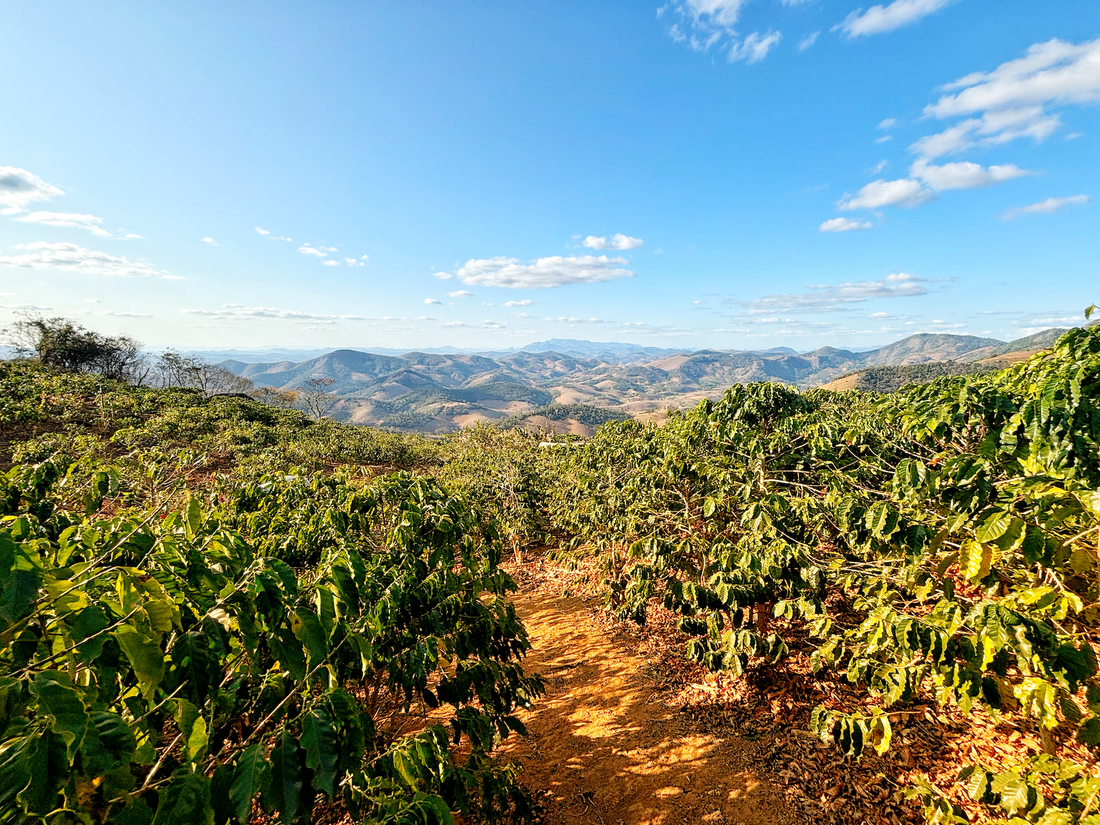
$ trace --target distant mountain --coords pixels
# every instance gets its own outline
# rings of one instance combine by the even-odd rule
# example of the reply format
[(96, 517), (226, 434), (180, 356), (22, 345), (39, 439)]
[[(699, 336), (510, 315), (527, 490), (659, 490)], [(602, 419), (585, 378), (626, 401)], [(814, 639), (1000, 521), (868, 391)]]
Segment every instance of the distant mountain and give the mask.
[[(424, 351), (388, 354), (348, 349), (332, 351), (304, 360), (279, 359), (257, 364), (230, 358), (220, 365), (261, 385), (296, 390), (315, 376), (332, 379), (329, 389), (337, 398), (332, 414), (341, 420), (429, 432), (452, 429), (484, 420), (558, 421), (544, 410), (603, 408), (617, 415), (653, 416), (662, 408), (693, 405), (705, 397), (715, 397), (736, 383), (775, 381), (808, 388), (843, 379), (832, 386), (857, 387), (888, 391), (911, 381), (996, 368), (1052, 343), (1064, 331), (1051, 329), (1007, 344), (997, 339), (947, 334), (917, 334), (877, 349), (859, 352), (827, 346), (804, 354), (782, 346), (759, 352), (661, 349), (628, 344), (555, 339), (504, 352), (486, 353)], [(574, 432), (589, 426), (579, 413), (568, 420)]]
[(947, 334), (917, 334), (879, 349), (863, 353), (864, 363), (869, 366), (899, 366), (937, 361), (957, 360), (965, 354), (988, 347), (998, 347), (1005, 343), (997, 339)]
[(626, 343), (604, 342), (595, 342), (571, 339), (551, 339), (546, 341), (530, 344), (519, 350), (525, 352), (555, 352), (583, 358), (595, 358), (610, 363), (632, 363), (684, 352), (685, 350), (655, 348)]

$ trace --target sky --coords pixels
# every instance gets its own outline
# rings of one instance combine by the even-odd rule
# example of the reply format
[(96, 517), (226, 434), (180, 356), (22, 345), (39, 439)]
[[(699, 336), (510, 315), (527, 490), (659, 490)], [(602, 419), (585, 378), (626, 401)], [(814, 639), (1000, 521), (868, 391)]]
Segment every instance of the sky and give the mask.
[(875, 347), (917, 332), (949, 332), (1012, 339), (1049, 327), (1081, 323), (1083, 307), (1100, 300), (1100, 8), (1096, 0), (890, 0), (766, 0), (382, 2), (52, 2), (0, 8), (0, 325), (28, 312), (66, 317), (106, 334), (129, 334), (152, 348), (511, 347), (553, 338), (632, 342), (661, 348)]

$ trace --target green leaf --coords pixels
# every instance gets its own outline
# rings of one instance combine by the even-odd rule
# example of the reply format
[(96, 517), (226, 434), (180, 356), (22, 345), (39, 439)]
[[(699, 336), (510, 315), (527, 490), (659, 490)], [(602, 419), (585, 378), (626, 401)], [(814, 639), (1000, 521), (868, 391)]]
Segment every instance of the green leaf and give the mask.
[(408, 755), (400, 750), (395, 750), (392, 755), (394, 766), (400, 776), (410, 788), (415, 789), (419, 786), (419, 781), (415, 767)]
[(202, 515), (200, 503), (197, 499), (192, 498), (188, 504), (185, 513), (185, 526), (188, 537), (193, 539), (200, 531), (202, 524)]
[(128, 764), (136, 748), (136, 740), (127, 722), (118, 714), (107, 712), (95, 712), (90, 715), (91, 725), (87, 728), (82, 748), (83, 771), (86, 776), (101, 776), (123, 764)]
[(157, 809), (152, 825), (213, 825), (213, 811), (210, 795), (210, 781), (206, 776), (191, 772), (187, 766), (178, 769), (172, 774), (169, 784), (159, 795)]
[(994, 777), (992, 784), (992, 791), (1000, 795), (1000, 803), (1004, 810), (1011, 815), (1028, 807), (1028, 785), (1018, 775), (1011, 773), (1003, 773)]
[[(80, 611), (73, 624), (71, 630), (73, 641), (79, 643), (76, 654), (83, 663), (92, 663), (102, 654), (103, 646), (107, 639), (107, 635), (99, 635), (108, 625), (108, 619), (102, 608), (97, 605), (91, 605)], [(94, 636), (90, 641), (84, 641)]]
[(965, 557), (962, 572), (970, 581), (977, 582), (989, 575), (992, 566), (993, 552), (992, 546), (969, 542), (964, 545)]
[(271, 758), (272, 765), (271, 778), (264, 795), (264, 805), (270, 810), (278, 810), (283, 823), (291, 823), (297, 817), (301, 803), (301, 792), (303, 784), (300, 749), (294, 737), (285, 730), (281, 737), (279, 746), (272, 751)]
[(992, 543), (1006, 533), (1012, 522), (1011, 514), (1003, 510), (996, 510), (983, 520), (982, 524), (978, 526), (975, 532), (976, 539), (982, 543)]
[(70, 752), (74, 754), (83, 739), (89, 719), (86, 709), (78, 691), (71, 686), (71, 682), (67, 676), (56, 671), (45, 671), (37, 674), (30, 686), (31, 693), (37, 697), (41, 709), (53, 719), (51, 730), (62, 736)]
[(138, 679), (150, 688), (160, 684), (163, 679), (165, 666), (164, 655), (160, 647), (143, 634), (126, 624), (112, 633), (131, 664)]
[(200, 716), (194, 723), (188, 736), (186, 745), (188, 757), (191, 761), (198, 761), (207, 748), (209, 741), (207, 730), (207, 724), (204, 718)]
[(302, 726), (301, 745), (305, 748), (306, 766), (313, 770), (314, 774), (312, 785), (317, 789), (325, 791), (331, 798), (335, 793), (337, 753), (337, 737), (332, 718), (324, 709), (318, 708), (313, 710), (303, 719)]
[(328, 652), (327, 636), (316, 614), (307, 610), (297, 610), (292, 614), (291, 623), (291, 629), (297, 639), (304, 645), (308, 652), (310, 664), (314, 666), (324, 660)]
[(41, 572), (37, 569), (19, 569), (11, 570), (4, 582), (3, 587), (0, 591), (0, 618), (10, 622), (15, 622), (27, 615), (36, 599), (41, 583)]
[(44, 815), (54, 810), (58, 803), (58, 793), (64, 783), (70, 776), (70, 764), (65, 741), (61, 736), (50, 731), (46, 731), (40, 736), (36, 737), (29, 743), (30, 747), (26, 752), (25, 769), (31, 780), (18, 796), (28, 812)]
[(250, 816), (253, 800), (264, 793), (271, 779), (272, 766), (264, 757), (264, 746), (258, 742), (246, 749), (238, 760), (229, 794), (234, 814), (240, 825), (247, 825)]

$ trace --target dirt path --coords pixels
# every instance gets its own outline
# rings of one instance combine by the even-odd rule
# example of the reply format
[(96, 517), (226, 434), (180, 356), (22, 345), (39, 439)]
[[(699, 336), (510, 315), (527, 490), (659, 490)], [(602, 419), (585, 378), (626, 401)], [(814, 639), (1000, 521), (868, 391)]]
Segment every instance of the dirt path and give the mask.
[(548, 825), (595, 823), (599, 825), (639, 825), (643, 823), (741, 823), (745, 825), (787, 825), (798, 821), (789, 811), (780, 793), (754, 775), (749, 766), (757, 745), (730, 733), (710, 730), (659, 702), (654, 681), (645, 675), (649, 662), (615, 639), (595, 619), (592, 609), (579, 598), (564, 598), (550, 586), (518, 594), (514, 600), (534, 643), (524, 667), (545, 677), (548, 692), (524, 718), (530, 737), (512, 744), (506, 752), (524, 765), (523, 783), (544, 803)]

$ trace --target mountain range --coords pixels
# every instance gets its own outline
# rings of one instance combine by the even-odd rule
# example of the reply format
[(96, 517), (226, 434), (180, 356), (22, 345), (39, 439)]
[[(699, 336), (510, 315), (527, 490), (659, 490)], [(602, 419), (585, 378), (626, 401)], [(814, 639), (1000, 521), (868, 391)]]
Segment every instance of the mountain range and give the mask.
[[(585, 433), (603, 417), (660, 418), (664, 409), (691, 406), (706, 397), (716, 397), (737, 382), (777, 381), (807, 388), (818, 386), (893, 389), (900, 383), (998, 367), (1050, 345), (1065, 329), (1051, 329), (1013, 341), (953, 334), (917, 334), (879, 348), (861, 352), (827, 347), (804, 353), (781, 347), (764, 351), (676, 350), (625, 344), (555, 339), (512, 350), (480, 353), (455, 351), (385, 352), (340, 349), (302, 360), (277, 360), (255, 363), (229, 358), (219, 365), (262, 386), (296, 390), (315, 377), (331, 381), (326, 390), (332, 397), (331, 415), (339, 420), (426, 432), (447, 431), (483, 420), (505, 419)], [(915, 367), (930, 364), (950, 365), (933, 369)]]

